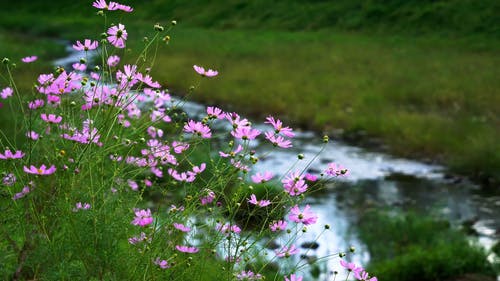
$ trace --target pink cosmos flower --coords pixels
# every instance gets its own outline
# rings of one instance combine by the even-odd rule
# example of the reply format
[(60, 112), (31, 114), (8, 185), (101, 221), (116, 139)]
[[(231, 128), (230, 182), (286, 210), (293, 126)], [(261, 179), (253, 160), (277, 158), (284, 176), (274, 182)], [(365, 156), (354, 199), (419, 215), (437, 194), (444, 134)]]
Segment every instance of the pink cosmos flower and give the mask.
[(73, 212), (76, 212), (80, 210), (89, 210), (91, 207), (92, 206), (88, 203), (77, 202), (75, 205), (75, 208), (73, 208)]
[(247, 126), (243, 127), (237, 127), (235, 130), (231, 131), (231, 135), (232, 135), (236, 138), (244, 140), (252, 140), (256, 138), (261, 133), (260, 131), (256, 129), (252, 129), (251, 127)]
[(136, 210), (135, 213), (135, 217), (131, 224), (136, 225), (138, 225), (142, 227), (146, 226), (152, 223), (154, 221), (153, 220), (150, 209), (146, 209), (148, 210)]
[(279, 257), (283, 257), (287, 258), (291, 256), (292, 255), (296, 254), (300, 251), (293, 244), (289, 247), (285, 246), (278, 250), (275, 250), (276, 256)]
[(313, 182), (317, 181), (317, 179), (318, 177), (309, 173), (308, 173), (303, 177), (308, 181)]
[(188, 143), (184, 143), (175, 141), (172, 144), (172, 146), (174, 150), (175, 153), (179, 154), (183, 152), (189, 148), (189, 144)]
[(44, 100), (40, 99), (36, 99), (38, 100), (31, 101), (28, 105), (29, 109), (34, 110), (36, 109), (44, 106)]
[(128, 242), (133, 245), (135, 245), (147, 239), (147, 237), (145, 233), (143, 232), (141, 232), (140, 236), (135, 236), (128, 239)]
[(354, 274), (356, 274), (362, 271), (364, 269), (361, 267), (357, 267), (355, 263), (350, 263), (343, 260), (340, 260), (340, 265), (346, 269), (350, 272), (354, 272)]
[(227, 153), (220, 151), (219, 150), (219, 155), (224, 158), (230, 157), (232, 158), (236, 156), (237, 154), (243, 150), (243, 146), (242, 145), (238, 145), (238, 146), (235, 150), (228, 153)]
[[(126, 12), (132, 12), (133, 10), (133, 8), (129, 6), (121, 4), (118, 4), (118, 9), (123, 11)], [(111, 3), (113, 3), (112, 1)]]
[(107, 5), (105, 0), (97, 0), (95, 1), (94, 1), (92, 6), (99, 9), (107, 9), (108, 7), (108, 5)]
[(225, 114), (220, 108), (208, 106), (206, 110), (207, 114), (210, 119), (224, 119), (225, 115)]
[(210, 190), (206, 190), (206, 196), (201, 197), (200, 200), (202, 205), (206, 205), (207, 204), (212, 203), (216, 196), (214, 192)]
[(12, 88), (8, 87), (6, 88), (5, 88), (0, 92), (0, 96), (2, 99), (6, 99), (11, 96), (12, 96), (13, 92)]
[(25, 196), (31, 191), (29, 187), (27, 186), (25, 186), (21, 191), (21, 192), (14, 194), (13, 198), (11, 199), (16, 200), (17, 200)]
[(23, 168), (24, 172), (31, 174), (42, 175), (49, 175), (53, 174), (56, 170), (56, 168), (53, 164), (48, 170), (45, 164), (43, 164), (38, 168), (32, 165), (29, 168), (25, 166)]
[(307, 191), (308, 186), (303, 178), (303, 176), (298, 172), (293, 172), (289, 174), (282, 180), (283, 186), (283, 187), (287, 193), (288, 193), (292, 196), (296, 196), (301, 194)]
[(269, 205), (272, 203), (268, 200), (257, 200), (256, 196), (255, 194), (251, 194), (251, 196), (249, 200), (248, 201), (249, 203), (257, 206), (264, 207)]
[(120, 61), (120, 57), (116, 55), (114, 55), (110, 56), (107, 60), (107, 62), (108, 66), (113, 67), (117, 66), (118, 65)]
[(25, 155), (22, 151), (18, 150), (14, 153), (13, 154), (10, 150), (6, 150), (3, 155), (1, 152), (0, 155), (0, 159), (5, 159), (3, 160), (12, 159), (19, 159), (21, 158)]
[(302, 212), (299, 208), (298, 205), (293, 206), (290, 211), (289, 219), (297, 223), (303, 223), (304, 225), (308, 225), (316, 223), (318, 218), (316, 214), (310, 211), (310, 206), (308, 205), (307, 204)]
[(275, 134), (271, 132), (266, 132), (265, 134), (265, 138), (271, 142), (275, 147), (277, 146), (283, 148), (288, 148), (292, 147), (292, 144), (290, 140), (287, 140), (283, 137), (279, 135)]
[(15, 184), (17, 180), (16, 176), (12, 173), (10, 173), (3, 177), (2, 182), (3, 184), (7, 186), (11, 186)]
[(73, 69), (80, 71), (82, 71), (82, 72), (86, 70), (87, 66), (85, 64), (79, 63), (76, 63), (72, 64)]
[(174, 178), (176, 180), (182, 182), (193, 182), (196, 178), (196, 174), (190, 171), (180, 173), (175, 170), (171, 168), (168, 169), (168, 174)]
[(188, 133), (192, 133), (197, 135), (203, 138), (210, 138), (211, 136), (211, 131), (209, 127), (205, 125), (200, 122), (196, 122), (192, 120), (189, 120), (188, 125), (187, 123), (184, 127), (184, 131)]
[(271, 224), (270, 225), (270, 229), (273, 233), (274, 232), (281, 230), (285, 230), (288, 222), (281, 220), (278, 221), (276, 223), (276, 221)]
[(234, 113), (227, 113), (225, 114), (225, 118), (230, 122), (233, 127), (233, 129), (235, 129), (239, 127), (245, 127), (250, 126), (250, 122), (245, 118), (241, 118), (237, 113), (233, 112)]
[(98, 41), (93, 41), (89, 39), (85, 39), (83, 44), (79, 41), (76, 42), (76, 44), (73, 44), (73, 48), (78, 51), (87, 51), (96, 49), (98, 46)]
[(176, 245), (176, 247), (175, 247), (178, 251), (186, 253), (196, 253), (200, 250), (199, 249), (195, 247), (191, 247), (182, 245)]
[(283, 135), (291, 138), (295, 136), (296, 135), (292, 132), (293, 130), (289, 127), (283, 127), (283, 126), (282, 122), (278, 119), (275, 120), (274, 117), (270, 116), (269, 116), (265, 119), (267, 120), (263, 123), (271, 124), (274, 127), (275, 131), (276, 134), (280, 133)]
[(62, 117), (61, 116), (57, 116), (53, 114), (48, 114), (48, 115), (44, 113), (40, 115), (42, 120), (48, 123), (55, 123), (53, 124), (60, 123), (62, 121)]
[(263, 173), (265, 174), (257, 173), (256, 174), (251, 176), (252, 181), (255, 183), (264, 183), (270, 180), (271, 180), (274, 175), (270, 172), (267, 171)]
[(218, 71), (217, 71), (210, 69), (209, 68), (206, 72), (205, 69), (203, 67), (195, 65), (193, 65), (194, 70), (199, 74), (202, 76), (207, 77), (213, 77), (218, 75)]
[(232, 232), (237, 234), (241, 232), (241, 229), (236, 225), (232, 225), (229, 223), (227, 223), (223, 225), (221, 223), (217, 223), (215, 229), (220, 232), (227, 236), (229, 234)]
[(29, 139), (36, 140), (39, 138), (39, 134), (35, 133), (37, 132), (31, 131), (29, 132), (27, 132), (26, 135)]
[(107, 38), (109, 42), (113, 45), (118, 48), (124, 48), (125, 46), (125, 39), (126, 41), (128, 35), (124, 25), (122, 24), (118, 24), (118, 26), (113, 25), (113, 26), (108, 29), (107, 34), (109, 35)]
[(160, 260), (160, 258), (157, 258), (154, 262), (154, 264), (158, 265), (161, 269), (166, 269), (170, 268), (170, 266), (167, 261), (168, 260)]
[(303, 277), (301, 276), (297, 276), (294, 274), (292, 274), (288, 277), (285, 276), (285, 281), (302, 281), (303, 279)]
[(177, 229), (183, 232), (187, 232), (191, 231), (191, 228), (179, 223), (173, 223), (173, 226)]
[(355, 271), (355, 278), (361, 281), (378, 281), (377, 277), (370, 277), (367, 271), (361, 270), (363, 271)]
[(249, 270), (247, 271), (244, 270), (239, 273), (238, 272), (237, 277), (236, 275), (237, 280), (262, 280), (263, 276), (260, 274), (256, 274), (253, 272)]
[(160, 88), (161, 86), (157, 81), (153, 81), (151, 76), (149, 75), (143, 75), (142, 73), (138, 73), (136, 76), (136, 80), (137, 78), (140, 82), (141, 81), (150, 87), (155, 88)]
[(38, 57), (36, 56), (27, 56), (29, 57), (25, 57), (20, 60), (25, 63), (30, 63), (36, 61)]
[(136, 182), (132, 180), (128, 179), (127, 182), (127, 183), (132, 190), (137, 191), (139, 187), (137, 183), (138, 182)]
[(327, 168), (325, 171), (326, 174), (331, 176), (340, 177), (347, 177), (349, 174), (348, 170), (344, 167), (338, 164), (334, 163), (329, 163)]

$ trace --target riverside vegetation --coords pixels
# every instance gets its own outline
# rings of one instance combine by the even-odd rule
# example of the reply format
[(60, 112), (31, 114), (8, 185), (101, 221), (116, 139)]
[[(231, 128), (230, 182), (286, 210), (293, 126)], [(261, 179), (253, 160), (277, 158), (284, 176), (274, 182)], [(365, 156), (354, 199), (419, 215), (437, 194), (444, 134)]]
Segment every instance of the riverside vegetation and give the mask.
[[(159, 54), (157, 58), (163, 69), (153, 74), (180, 93), (189, 86), (190, 64), (210, 62), (225, 73), (217, 83), (204, 85), (203, 93), (192, 97), (198, 101), (227, 104), (244, 113), (265, 117), (272, 111), (301, 126), (321, 131), (343, 131), (344, 138), (352, 140), (379, 138), (396, 155), (434, 159), (448, 165), (451, 171), (471, 176), (485, 184), (495, 185), (499, 177), (500, 161), (498, 105), (500, 101), (498, 74), (499, 5), (497, 1), (353, 1), (289, 1), (277, 3), (265, 1), (233, 1), (229, 4), (215, 1), (155, 1), (138, 3), (137, 20), (127, 26), (130, 33), (142, 34), (152, 19), (160, 21), (173, 17), (184, 24), (171, 33), (170, 48), (177, 55)], [(29, 36), (53, 36), (74, 39), (95, 34), (96, 29), (87, 13), (88, 9), (82, 1), (62, 5), (57, 1), (37, 1), (19, 1), (16, 5), (0, 4), (0, 23), (8, 32), (19, 31)], [(65, 16), (69, 13), (73, 15), (70, 19)]]
[[(271, 115), (265, 119), (266, 131), (256, 130), (249, 121), (234, 112), (226, 112), (217, 107), (207, 107), (205, 117), (200, 120), (192, 120), (181, 110), (185, 100), (174, 100), (166, 89), (149, 74), (159, 65), (155, 59), (168, 38), (165, 34), (176, 25), (174, 20), (167, 27), (155, 24), (133, 64), (128, 64), (125, 49), (129, 35), (125, 25), (115, 19), (133, 11), (132, 6), (98, 0), (92, 3), (104, 21), (104, 27), (99, 40), (82, 38), (73, 43), (73, 48), (82, 53), (82, 58), (72, 64), (72, 69), (57, 68), (53, 71), (37, 75), (31, 91), (17, 87), (16, 71), (39, 63), (37, 56), (31, 53), (19, 60), (2, 58), (1, 111), (10, 116), (11, 123), (0, 131), (1, 211), (0, 275), (5, 279), (26, 280), (262, 280), (302, 281), (309, 263), (295, 258), (302, 252), (293, 242), (312, 224), (321, 223), (309, 205), (299, 205), (307, 194), (321, 187), (321, 182), (348, 175), (348, 170), (337, 163), (329, 163), (319, 176), (292, 168), (285, 176), (278, 178), (269, 172), (253, 174), (252, 167), (257, 164), (260, 156), (251, 149), (256, 140), (271, 142), (277, 150), (291, 148), (295, 132)], [(358, 280), (378, 280), (360, 266), (344, 259), (354, 249), (346, 249), (321, 259), (337, 258), (339, 269)], [(193, 70), (200, 82), (218, 76), (218, 71), (194, 65)], [(146, 197), (151, 193), (160, 193), (165, 203), (148, 207)], [(262, 250), (267, 246), (267, 241), (278, 241), (279, 247), (273, 251)], [(94, 65), (90, 51), (99, 52), (100, 60)], [(307, 161), (299, 154), (296, 161)], [(223, 125), (229, 130), (216, 130)], [(27, 73), (20, 71), (24, 80)], [(331, 227), (325, 224), (324, 232)]]

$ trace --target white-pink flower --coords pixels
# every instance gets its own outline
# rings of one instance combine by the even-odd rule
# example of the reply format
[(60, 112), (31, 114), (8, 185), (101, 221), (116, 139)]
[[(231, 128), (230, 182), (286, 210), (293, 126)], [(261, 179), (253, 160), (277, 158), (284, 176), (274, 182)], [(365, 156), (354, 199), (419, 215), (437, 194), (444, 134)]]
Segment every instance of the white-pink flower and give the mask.
[(217, 71), (210, 69), (206, 70), (202, 67), (201, 66), (193, 65), (193, 67), (196, 72), (202, 76), (207, 77), (213, 77), (218, 75), (218, 71)]
[(20, 60), (25, 63), (30, 63), (36, 61), (38, 57), (36, 56), (27, 56), (29, 57), (25, 57)]

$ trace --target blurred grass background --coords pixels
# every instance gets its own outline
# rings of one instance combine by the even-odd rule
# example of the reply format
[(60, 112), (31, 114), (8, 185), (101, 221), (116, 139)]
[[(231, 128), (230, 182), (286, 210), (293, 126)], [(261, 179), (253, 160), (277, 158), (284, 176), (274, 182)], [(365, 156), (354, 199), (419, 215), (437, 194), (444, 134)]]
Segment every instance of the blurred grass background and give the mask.
[[(327, 133), (342, 132), (341, 136), (354, 142), (367, 143), (366, 139), (379, 140), (394, 154), (437, 161), (448, 165), (453, 172), (468, 175), (486, 184), (495, 185), (500, 179), (500, 68), (500, 2), (492, 0), (419, 1), (415, 0), (367, 1), (340, 0), (332, 1), (263, 1), (169, 1), (151, 0), (147, 1), (121, 1), (136, 8), (132, 15), (120, 12), (109, 13), (108, 23), (125, 23), (130, 37), (129, 47), (138, 47), (145, 32), (152, 33), (152, 25), (157, 22), (167, 24), (174, 19), (179, 23), (169, 34), (171, 39), (168, 47), (160, 49), (153, 75), (165, 86), (182, 95), (197, 79), (191, 65), (196, 64), (219, 69), (220, 75), (212, 81), (205, 81), (191, 98), (258, 117), (274, 114), (294, 125)], [(96, 39), (105, 28), (90, 1), (60, 1), (22, 0), (15, 3), (0, 2), (0, 56), (15, 59), (34, 54), (49, 62), (63, 48), (52, 39), (80, 40), (88, 37)], [(32, 86), (38, 65), (20, 68), (20, 86), (27, 91)], [(0, 81), (0, 87), (5, 87), (5, 81)]]

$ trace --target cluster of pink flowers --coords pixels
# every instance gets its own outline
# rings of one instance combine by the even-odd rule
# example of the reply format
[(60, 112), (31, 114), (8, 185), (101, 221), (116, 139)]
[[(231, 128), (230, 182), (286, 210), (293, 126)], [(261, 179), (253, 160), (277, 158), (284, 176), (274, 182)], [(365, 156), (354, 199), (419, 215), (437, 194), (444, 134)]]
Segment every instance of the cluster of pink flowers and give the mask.
[(290, 195), (292, 196), (296, 196), (301, 194), (307, 191), (308, 186), (305, 180), (303, 175), (296, 171), (289, 174), (282, 180), (284, 190)]
[(146, 209), (148, 210), (136, 210), (135, 213), (135, 217), (133, 221), (131, 222), (133, 225), (137, 225), (143, 227), (148, 225), (152, 223), (153, 221), (153, 217), (152, 217), (150, 209)]
[(278, 119), (275, 120), (273, 116), (268, 116), (265, 123), (273, 125), (274, 131), (265, 133), (266, 139), (270, 141), (274, 145), (283, 148), (288, 148), (292, 147), (291, 140), (285, 138), (287, 137), (292, 139), (295, 135), (290, 127), (283, 127), (282, 121)]
[(92, 206), (88, 203), (77, 202), (75, 205), (74, 209), (73, 207), (73, 212), (76, 212), (80, 210), (89, 210), (91, 207)]
[(247, 281), (254, 280), (262, 280), (263, 278), (264, 277), (260, 274), (257, 274), (249, 270), (247, 271), (243, 270), (236, 275), (237, 280), (249, 280)]

